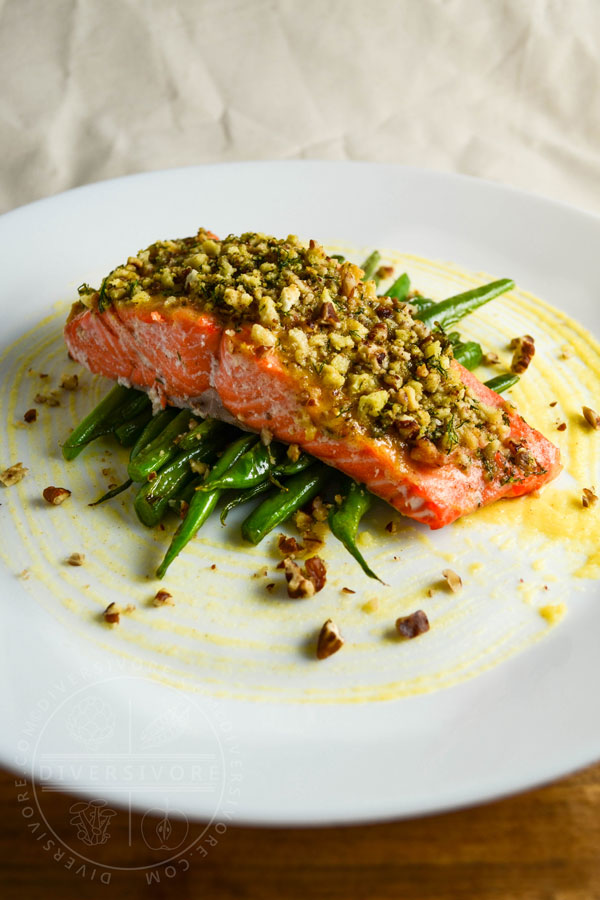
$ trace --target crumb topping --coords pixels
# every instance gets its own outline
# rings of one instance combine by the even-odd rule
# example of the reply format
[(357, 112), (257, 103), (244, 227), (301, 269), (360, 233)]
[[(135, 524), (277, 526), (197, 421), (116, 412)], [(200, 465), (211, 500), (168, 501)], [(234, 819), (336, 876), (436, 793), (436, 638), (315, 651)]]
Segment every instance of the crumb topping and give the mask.
[(342, 437), (357, 427), (370, 435), (405, 445), (416, 463), (437, 467), (451, 462), (467, 470), (476, 458), (488, 473), (506, 466), (499, 456), (509, 459), (512, 469), (520, 467), (507, 443), (510, 428), (507, 403), (498, 407), (482, 403), (463, 381), (460, 368), (454, 364), (451, 343), (441, 330), (432, 331), (416, 317), (416, 308), (409, 303), (377, 294), (377, 281), (363, 279), (364, 271), (354, 264), (328, 256), (322, 246), (311, 240), (306, 246), (293, 234), (282, 240), (256, 232), (220, 239), (202, 227), (194, 237), (156, 242), (111, 272), (97, 290), (84, 283), (78, 290), (83, 305), (102, 311), (112, 304), (159, 304), (166, 307), (191, 306), (216, 315), (226, 326), (238, 331), (247, 326), (248, 344), (257, 355), (276, 351), (283, 364), (295, 373), (310, 399), (311, 386), (318, 385), (327, 401), (321, 424)]

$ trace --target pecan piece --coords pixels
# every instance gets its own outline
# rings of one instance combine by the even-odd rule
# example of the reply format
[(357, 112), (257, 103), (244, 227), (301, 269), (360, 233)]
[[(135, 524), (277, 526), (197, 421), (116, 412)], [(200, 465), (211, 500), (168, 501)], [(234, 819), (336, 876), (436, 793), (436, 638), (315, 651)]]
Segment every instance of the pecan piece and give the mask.
[(111, 602), (103, 612), (103, 617), (105, 621), (109, 624), (117, 624), (120, 622), (120, 618), (121, 610), (115, 602)]
[(50, 407), (55, 407), (60, 406), (60, 398), (57, 391), (51, 391), (45, 394), (43, 393), (37, 393), (34, 398), (34, 402), (41, 405), (45, 404)]
[(484, 354), (482, 358), (482, 364), (490, 366), (496, 365), (500, 362), (499, 357), (495, 352), (489, 352)]
[(582, 406), (582, 412), (584, 417), (587, 423), (595, 430), (600, 429), (600, 417), (596, 411), (586, 406)]
[(371, 330), (368, 336), (369, 340), (379, 344), (381, 344), (387, 341), (389, 336), (387, 325), (383, 322), (378, 322)]
[(152, 602), (155, 607), (159, 607), (167, 605), (173, 606), (174, 604), (171, 593), (164, 589), (160, 589), (155, 595)]
[(83, 565), (85, 558), (85, 554), (78, 552), (74, 552), (68, 557), (66, 561), (69, 565), (78, 567)]
[(325, 564), (319, 556), (315, 556), (305, 560), (304, 571), (306, 576), (312, 583), (316, 593), (322, 590), (326, 583), (326, 574), (327, 572)]
[(43, 492), (43, 498), (48, 503), (56, 506), (60, 505), (71, 496), (71, 491), (63, 487), (47, 486)]
[(420, 425), (412, 416), (404, 415), (398, 418), (394, 423), (401, 436), (406, 440), (410, 440), (416, 438), (420, 430)]
[(332, 620), (328, 619), (323, 625), (319, 634), (316, 653), (318, 659), (321, 660), (327, 658), (340, 650), (344, 643), (344, 640), (338, 628)]
[(535, 353), (535, 347), (534, 338), (530, 335), (524, 335), (524, 336), (513, 338), (510, 343), (509, 348), (514, 350), (511, 366), (511, 371), (517, 374), (521, 374), (526, 371)]
[(287, 584), (288, 594), (292, 599), (305, 598), (313, 596), (315, 592), (315, 587), (311, 581), (303, 575), (299, 566), (290, 558), (286, 558), (283, 562)]
[(430, 627), (427, 615), (423, 610), (418, 610), (408, 615), (397, 619), (395, 624), (398, 634), (407, 639), (412, 639), (428, 631)]
[(297, 541), (295, 537), (289, 537), (284, 534), (280, 534), (278, 537), (278, 549), (282, 556), (287, 557), (293, 557), (304, 550), (304, 546)]
[(59, 387), (63, 389), (69, 391), (76, 391), (79, 386), (79, 379), (77, 374), (67, 375), (66, 374), (62, 376)]
[(598, 497), (594, 489), (587, 488), (583, 488), (582, 493), (582, 505), (584, 508), (588, 508), (598, 501)]
[(462, 587), (462, 580), (459, 575), (450, 569), (446, 569), (441, 573), (446, 581), (449, 588), (453, 593), (457, 593)]
[(6, 487), (11, 486), (21, 481), (25, 476), (29, 470), (20, 462), (17, 462), (0, 473), (0, 482)]
[(335, 326), (338, 324), (340, 320), (334, 305), (332, 301), (327, 301), (322, 304), (319, 317), (316, 321), (320, 324)]
[(341, 267), (340, 294), (349, 299), (352, 297), (357, 285), (364, 273), (359, 267), (346, 261)]
[(34, 423), (37, 419), (37, 410), (34, 408), (27, 410), (23, 417), (25, 422), (30, 423)]

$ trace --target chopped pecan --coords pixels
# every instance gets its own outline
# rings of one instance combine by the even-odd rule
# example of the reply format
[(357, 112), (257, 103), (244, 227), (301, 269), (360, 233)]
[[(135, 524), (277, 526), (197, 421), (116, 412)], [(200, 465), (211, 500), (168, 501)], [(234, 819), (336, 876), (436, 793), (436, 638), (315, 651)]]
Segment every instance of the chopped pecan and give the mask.
[(384, 280), (391, 277), (394, 272), (393, 266), (386, 265), (382, 265), (377, 269), (376, 273), (376, 277), (381, 280)]
[(347, 587), (344, 587), (341, 589), (343, 593), (348, 594), (353, 594), (357, 593), (353, 590)]
[(315, 587), (311, 581), (303, 575), (299, 566), (290, 558), (285, 558), (284, 563), (285, 576), (287, 583), (288, 595), (292, 598), (307, 598), (313, 596), (315, 592)]
[(73, 374), (71, 375), (63, 375), (59, 386), (63, 389), (69, 391), (76, 391), (79, 386), (79, 379), (77, 374)]
[(394, 424), (401, 436), (407, 440), (415, 438), (418, 434), (420, 430), (420, 425), (413, 417), (406, 415), (397, 418)]
[(388, 306), (382, 304), (375, 308), (376, 313), (379, 318), (384, 319), (390, 318), (393, 314), (393, 308), (391, 304)]
[(27, 410), (23, 417), (25, 422), (30, 423), (34, 423), (37, 419), (37, 410), (34, 408)]
[(44, 404), (50, 407), (55, 407), (60, 406), (60, 398), (57, 391), (51, 391), (45, 394), (41, 393), (37, 393), (34, 398), (34, 403), (42, 405)]
[(381, 344), (387, 341), (389, 336), (387, 325), (383, 322), (378, 322), (371, 330), (368, 336), (370, 341)]
[(167, 605), (172, 606), (174, 605), (174, 602), (171, 593), (164, 589), (160, 589), (155, 595), (152, 602), (155, 607), (159, 607)]
[(74, 552), (68, 557), (66, 561), (68, 565), (75, 566), (82, 566), (85, 560), (85, 554), (78, 552)]
[(295, 537), (289, 537), (284, 534), (280, 534), (278, 537), (278, 549), (282, 556), (287, 557), (293, 557), (304, 550), (304, 546), (297, 541)]
[(499, 357), (495, 352), (489, 352), (484, 354), (482, 358), (482, 364), (490, 366), (496, 365), (500, 362)]
[(328, 619), (323, 625), (318, 638), (316, 655), (319, 660), (327, 658), (340, 650), (344, 643), (344, 640), (338, 628), (332, 620)]
[(317, 593), (322, 590), (326, 583), (326, 567), (322, 559), (318, 556), (316, 556), (306, 559), (304, 566), (304, 571), (307, 578), (311, 581), (314, 586), (316, 594)]
[(583, 488), (582, 495), (582, 505), (584, 508), (588, 508), (598, 501), (598, 497), (594, 489)]
[(120, 618), (121, 610), (115, 602), (111, 602), (103, 612), (103, 617), (106, 622), (110, 624), (117, 624), (120, 622)]
[(459, 575), (450, 569), (444, 569), (442, 574), (447, 583), (449, 588), (453, 593), (457, 593), (462, 587), (462, 581)]
[(428, 631), (430, 627), (427, 615), (423, 610), (418, 610), (408, 615), (397, 619), (395, 624), (398, 634), (405, 638), (410, 639), (414, 638)]
[(511, 452), (515, 464), (522, 470), (527, 473), (531, 473), (536, 469), (537, 463), (535, 458), (525, 445), (514, 441), (508, 441), (508, 446)]
[(562, 423), (557, 424), (557, 429), (558, 431), (563, 432), (567, 429), (567, 424), (564, 422), (560, 422)]
[(25, 476), (29, 470), (20, 462), (17, 462), (0, 473), (0, 482), (6, 487), (11, 486), (21, 481)]
[(511, 366), (511, 371), (517, 374), (521, 374), (526, 371), (535, 353), (535, 347), (534, 338), (530, 335), (523, 335), (523, 336), (512, 339), (509, 346), (514, 351)]
[(334, 326), (338, 324), (340, 320), (334, 305), (332, 301), (327, 301), (322, 304), (317, 322), (321, 324)]
[(582, 412), (584, 417), (588, 424), (595, 430), (600, 429), (600, 417), (596, 411), (586, 406), (582, 406)]
[(43, 498), (50, 504), (55, 506), (60, 505), (71, 496), (71, 491), (63, 487), (47, 486), (43, 492)]
[(342, 266), (341, 273), (340, 294), (349, 299), (351, 298), (359, 281), (364, 273), (355, 265), (346, 261)]

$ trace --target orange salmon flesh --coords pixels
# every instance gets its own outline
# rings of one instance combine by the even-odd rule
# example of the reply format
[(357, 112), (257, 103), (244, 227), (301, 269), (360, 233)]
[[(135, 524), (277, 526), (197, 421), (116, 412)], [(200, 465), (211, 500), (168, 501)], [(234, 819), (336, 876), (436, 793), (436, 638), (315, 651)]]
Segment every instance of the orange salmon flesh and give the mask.
[(452, 464), (431, 466), (415, 461), (399, 443), (367, 435), (356, 428), (339, 435), (326, 426), (326, 392), (314, 389), (309, 404), (299, 383), (285, 366), (276, 349), (257, 348), (250, 340), (248, 326), (235, 333), (213, 315), (187, 306), (169, 308), (158, 300), (149, 304), (115, 304), (100, 313), (76, 302), (65, 327), (65, 339), (71, 355), (89, 370), (148, 392), (156, 407), (170, 404), (239, 423), (240, 427), (255, 431), (266, 429), (278, 440), (299, 445), (303, 450), (357, 480), (403, 514), (437, 529), (497, 499), (530, 493), (557, 476), (561, 468), (559, 450), (466, 369), (454, 362), (472, 393), (487, 405), (506, 408), (511, 431), (510, 438), (524, 447), (536, 459), (536, 472), (503, 484), (500, 473), (490, 479), (479, 461), (466, 470)]

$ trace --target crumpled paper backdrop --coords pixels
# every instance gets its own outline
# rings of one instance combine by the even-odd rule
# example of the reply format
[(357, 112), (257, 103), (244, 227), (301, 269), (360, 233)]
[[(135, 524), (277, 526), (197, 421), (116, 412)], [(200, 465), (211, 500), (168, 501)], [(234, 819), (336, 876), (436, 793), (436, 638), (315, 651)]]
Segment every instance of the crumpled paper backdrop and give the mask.
[(299, 158), (356, 159), (404, 163), (486, 177), (535, 191), (600, 212), (600, 0), (276, 0), (0, 0), (0, 145), (2, 154), (1, 211), (78, 185), (133, 172), (214, 161)]

